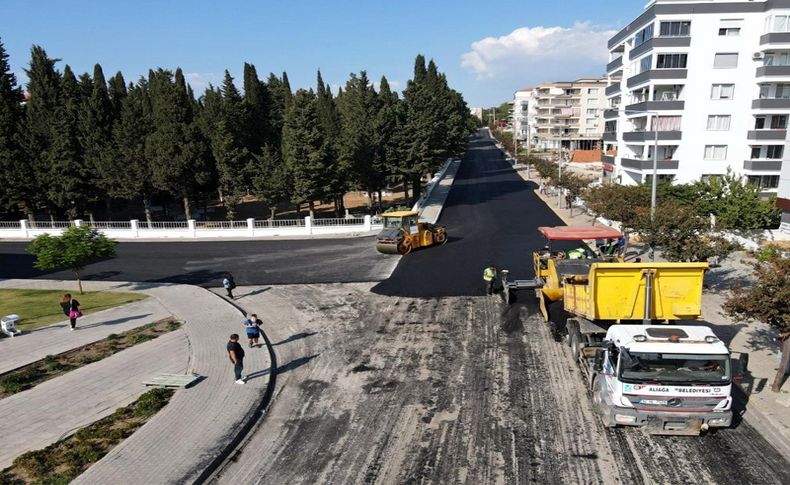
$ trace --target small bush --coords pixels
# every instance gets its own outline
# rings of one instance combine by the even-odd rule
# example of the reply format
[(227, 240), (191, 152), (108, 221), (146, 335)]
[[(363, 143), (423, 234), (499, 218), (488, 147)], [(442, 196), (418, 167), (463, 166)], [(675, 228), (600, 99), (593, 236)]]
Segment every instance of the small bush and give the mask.
[(167, 324), (167, 328), (169, 331), (173, 331), (177, 329), (181, 326), (181, 322), (174, 320), (170, 320)]
[(112, 333), (107, 336), (107, 340), (114, 341), (118, 339), (120, 337), (116, 334)]
[(173, 393), (173, 390), (158, 388), (146, 392), (138, 399), (135, 405), (135, 415), (139, 417), (148, 417), (154, 414), (167, 404)]
[(779, 257), (781, 253), (781, 249), (774, 245), (769, 244), (760, 247), (756, 252), (755, 257), (761, 262), (765, 262), (773, 258)]
[(144, 342), (154, 339), (155, 337), (154, 335), (146, 334), (139, 334), (131, 336), (128, 340), (128, 345), (131, 346), (137, 345)]
[(34, 381), (38, 376), (39, 372), (31, 368), (27, 368), (22, 371), (14, 373), (0, 379), (0, 388), (4, 393), (13, 394), (27, 389), (30, 387), (30, 383)]
[(51, 469), (56, 466), (52, 459), (53, 455), (47, 448), (40, 450), (35, 450), (24, 453), (13, 460), (13, 466), (21, 469), (28, 475), (37, 480), (42, 480), (48, 475)]

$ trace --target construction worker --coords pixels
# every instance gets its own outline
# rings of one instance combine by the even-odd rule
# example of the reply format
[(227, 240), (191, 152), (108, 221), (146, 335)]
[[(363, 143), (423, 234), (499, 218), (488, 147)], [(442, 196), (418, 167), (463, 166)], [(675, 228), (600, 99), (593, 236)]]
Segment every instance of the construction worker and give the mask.
[(490, 265), (484, 269), (483, 276), (484, 281), (487, 295), (494, 295), (494, 288), (495, 280), (497, 275), (497, 271), (494, 265)]

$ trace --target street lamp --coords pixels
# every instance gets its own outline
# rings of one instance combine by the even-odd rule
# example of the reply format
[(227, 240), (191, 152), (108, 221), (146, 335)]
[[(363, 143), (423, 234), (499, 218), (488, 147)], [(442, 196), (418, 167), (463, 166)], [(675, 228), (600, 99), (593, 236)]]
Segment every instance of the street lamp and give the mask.
[(644, 114), (652, 116), (654, 137), (654, 142), (652, 158), (652, 170), (651, 193), (651, 200), (650, 213), (651, 221), (654, 220), (657, 194), (657, 162), (658, 140), (658, 123), (659, 113), (655, 111), (631, 110), (617, 110), (618, 113), (622, 113), (627, 115), (632, 114)]
[(557, 207), (561, 209), (561, 201), (562, 191), (559, 187), (559, 186), (561, 179), (561, 175), (562, 167), (569, 164), (566, 162), (562, 162), (561, 158), (558, 164), (558, 179), (557, 183), (558, 187), (558, 200)]

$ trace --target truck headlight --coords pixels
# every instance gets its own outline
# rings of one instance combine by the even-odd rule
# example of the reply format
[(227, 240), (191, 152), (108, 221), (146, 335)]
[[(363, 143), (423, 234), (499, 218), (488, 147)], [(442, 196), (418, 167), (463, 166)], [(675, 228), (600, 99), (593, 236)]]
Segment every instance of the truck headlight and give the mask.
[(728, 424), (729, 424), (729, 418), (714, 418), (708, 420), (708, 424), (711, 426), (724, 426)]
[(617, 423), (626, 424), (632, 424), (636, 423), (636, 417), (634, 416), (624, 415), (620, 414), (616, 414), (615, 416), (615, 420)]
[(626, 397), (625, 396), (621, 396), (620, 401), (621, 401), (621, 405), (625, 407), (633, 407), (633, 405), (631, 401)]

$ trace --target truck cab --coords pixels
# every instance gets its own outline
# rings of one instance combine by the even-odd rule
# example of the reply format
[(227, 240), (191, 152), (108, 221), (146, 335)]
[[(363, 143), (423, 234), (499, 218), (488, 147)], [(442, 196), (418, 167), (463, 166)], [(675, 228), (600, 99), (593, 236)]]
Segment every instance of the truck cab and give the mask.
[(731, 404), (732, 370), (729, 350), (714, 334), (710, 328), (702, 326), (632, 325), (613, 325), (608, 330), (594, 357), (592, 385), (593, 398), (606, 426), (643, 426), (650, 434), (696, 435), (712, 427), (729, 427), (732, 420)]

